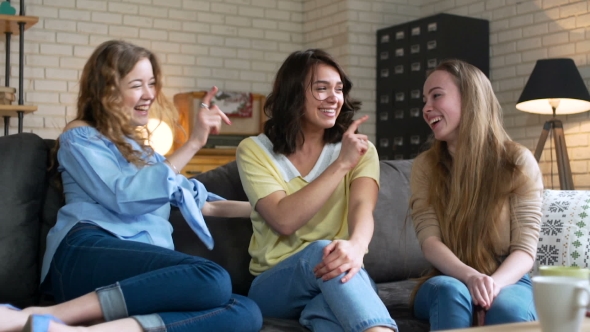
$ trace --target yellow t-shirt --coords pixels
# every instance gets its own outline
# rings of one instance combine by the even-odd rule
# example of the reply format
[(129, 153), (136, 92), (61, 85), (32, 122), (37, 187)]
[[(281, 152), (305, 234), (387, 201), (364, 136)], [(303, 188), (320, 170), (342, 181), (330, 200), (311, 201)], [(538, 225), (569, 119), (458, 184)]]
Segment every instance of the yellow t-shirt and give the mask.
[[(253, 234), (250, 242), (249, 251), (252, 258), (250, 265), (250, 272), (254, 275), (258, 275), (274, 266), (283, 260), (305, 248), (309, 243), (323, 239), (331, 240), (348, 238), (348, 225), (347, 221), (350, 186), (353, 180), (360, 177), (371, 177), (379, 184), (379, 161), (375, 147), (369, 142), (368, 150), (353, 170), (347, 174), (325, 204), (308, 223), (289, 236), (280, 235), (267, 225), (260, 215), (253, 209), (251, 215), (253, 227)], [(276, 191), (283, 191), (289, 195), (301, 189), (320, 175), (339, 155), (341, 143), (331, 144), (326, 145), (311, 172), (303, 178), (285, 155), (275, 154), (272, 150), (272, 143), (263, 133), (258, 136), (247, 138), (240, 143), (237, 150), (237, 163), (242, 184), (251, 205), (255, 207), (258, 201)]]

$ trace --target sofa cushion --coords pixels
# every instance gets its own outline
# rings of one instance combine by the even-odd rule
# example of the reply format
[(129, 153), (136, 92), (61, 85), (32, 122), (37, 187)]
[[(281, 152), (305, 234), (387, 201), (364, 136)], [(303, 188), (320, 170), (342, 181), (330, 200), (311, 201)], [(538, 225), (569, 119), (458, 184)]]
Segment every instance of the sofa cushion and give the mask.
[(429, 268), (429, 264), (422, 255), (422, 251), (416, 238), (414, 229), (409, 212), (409, 199), (410, 195), (409, 182), (412, 164), (412, 160), (389, 160), (380, 162), (380, 187), (377, 204), (373, 214), (375, 223), (374, 235), (369, 246), (369, 252), (364, 259), (365, 268), (376, 283), (404, 280), (410, 277), (418, 277)]
[(208, 191), (219, 195), (227, 199), (231, 200), (248, 201), (247, 197), (242, 186), (236, 162), (232, 160), (232, 162), (195, 176), (196, 179), (204, 184)]
[(429, 323), (426, 321), (421, 321), (414, 317), (413, 312), (409, 305), (410, 301), (410, 296), (413, 290), (416, 285), (417, 281), (413, 280), (404, 280), (393, 282), (381, 283), (377, 285), (379, 296), (387, 308), (391, 316), (396, 322), (400, 331), (412, 331), (416, 332), (423, 331), (429, 331)]
[[(176, 250), (193, 255), (202, 257), (216, 262), (228, 271), (232, 280), (233, 291), (238, 294), (247, 295), (253, 277), (249, 272), (250, 257), (248, 251), (252, 228), (250, 219), (234, 218), (219, 218), (207, 217), (205, 220), (214, 240), (214, 246), (213, 250), (208, 250), (196, 236), (184, 220), (178, 209), (174, 208), (171, 213), (170, 220), (174, 229), (173, 236)], [(208, 191), (218, 194), (227, 199), (247, 201), (247, 197), (241, 185), (236, 163), (232, 162), (199, 175), (195, 178), (204, 184)]]
[(39, 136), (28, 133), (19, 134), (0, 137), (0, 178), (3, 182), (0, 186), (0, 228), (0, 303), (8, 302), (18, 306), (28, 306), (36, 303), (38, 298), (39, 266), (39, 216), (45, 193), (46, 173), (48, 150), (45, 143)]
[(540, 265), (549, 265), (570, 266), (589, 267), (590, 257), (590, 191), (577, 191), (545, 190), (543, 195), (542, 216), (542, 222), (537, 252), (537, 260)]

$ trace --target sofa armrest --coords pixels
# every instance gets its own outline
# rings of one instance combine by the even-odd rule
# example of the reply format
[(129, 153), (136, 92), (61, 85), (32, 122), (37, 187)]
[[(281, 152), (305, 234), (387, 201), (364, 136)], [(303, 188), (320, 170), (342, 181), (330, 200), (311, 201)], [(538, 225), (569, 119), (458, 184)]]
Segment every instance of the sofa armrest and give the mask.
[(0, 265), (0, 303), (11, 303), (18, 306), (29, 306), (37, 303), (39, 295), (38, 287), (39, 281), (40, 259), (39, 253), (40, 233), (39, 228), (41, 211), (46, 189), (46, 174), (48, 150), (44, 142), (39, 136), (29, 133), (23, 133), (0, 137), (0, 148), (2, 161), (0, 163)]

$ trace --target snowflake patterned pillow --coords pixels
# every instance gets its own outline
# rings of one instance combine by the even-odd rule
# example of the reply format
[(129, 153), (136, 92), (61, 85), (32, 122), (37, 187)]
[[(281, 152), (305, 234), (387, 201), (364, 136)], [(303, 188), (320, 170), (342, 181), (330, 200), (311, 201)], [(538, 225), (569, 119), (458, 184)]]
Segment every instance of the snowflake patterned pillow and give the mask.
[(537, 253), (537, 260), (540, 265), (575, 266), (588, 267), (590, 260), (590, 191), (545, 190), (543, 199), (542, 212), (542, 221)]

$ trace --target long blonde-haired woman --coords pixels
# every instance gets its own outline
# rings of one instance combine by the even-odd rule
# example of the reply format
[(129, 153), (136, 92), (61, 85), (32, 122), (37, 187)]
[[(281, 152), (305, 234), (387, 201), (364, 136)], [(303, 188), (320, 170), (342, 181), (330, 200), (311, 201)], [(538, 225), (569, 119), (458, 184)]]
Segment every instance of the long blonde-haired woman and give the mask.
[[(63, 331), (258, 331), (263, 323), (260, 312), (253, 300), (231, 293), (230, 275), (221, 267), (208, 260), (174, 251), (171, 225), (168, 221), (171, 204), (179, 207), (183, 215), (206, 243), (209, 239), (208, 232), (199, 227), (203, 215), (226, 216), (247, 216), (251, 208), (247, 202), (226, 201), (207, 192), (203, 185), (194, 179), (188, 179), (177, 173), (206, 142), (209, 134), (219, 131), (222, 120), (230, 121), (217, 107), (207, 105), (216, 91), (212, 88), (204, 99), (186, 143), (166, 158), (153, 151), (146, 143), (140, 132), (146, 125), (153, 106), (167, 104), (161, 89), (161, 73), (157, 58), (148, 50), (119, 39), (100, 44), (90, 57), (81, 75), (77, 115), (60, 136), (57, 154), (66, 203), (58, 212), (57, 224), (49, 231), (41, 275), (42, 289), (53, 295), (58, 305), (46, 307), (31, 307), (21, 310), (5, 305), (0, 305), (0, 331)], [(84, 329), (64, 324), (89, 326)]]
[(424, 255), (434, 268), (417, 285), (414, 300), (414, 313), (419, 318), (430, 321), (431, 331), (467, 327), (473, 324), (474, 313), (479, 309), (485, 314), (484, 324), (494, 324), (535, 320), (531, 282), (527, 274), (534, 262), (540, 227), (543, 184), (539, 168), (531, 152), (511, 140), (503, 128), (501, 107), (486, 76), (476, 67), (458, 60), (450, 60), (442, 63), (428, 76), (423, 89), (424, 100), (423, 117), (433, 131), (434, 141), (432, 147), (415, 159), (411, 177), (412, 196), (410, 202), (415, 230)]

